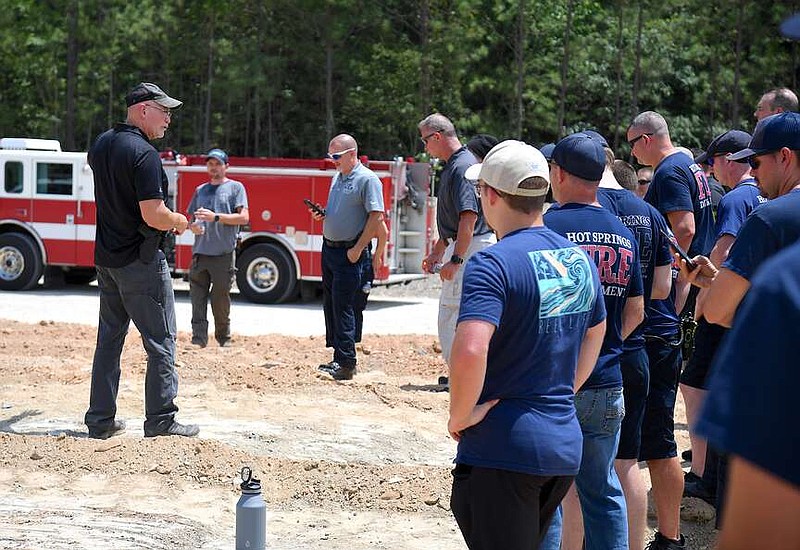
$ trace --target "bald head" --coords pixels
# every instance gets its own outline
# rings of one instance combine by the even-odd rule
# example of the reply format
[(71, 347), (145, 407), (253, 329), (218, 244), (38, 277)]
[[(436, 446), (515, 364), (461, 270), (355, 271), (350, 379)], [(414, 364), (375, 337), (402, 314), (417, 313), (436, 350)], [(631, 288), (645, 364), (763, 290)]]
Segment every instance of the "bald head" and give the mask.
[(346, 134), (340, 134), (331, 139), (329, 145), (329, 149), (336, 151), (342, 151), (348, 149), (357, 149), (357, 143), (355, 139), (350, 135)]

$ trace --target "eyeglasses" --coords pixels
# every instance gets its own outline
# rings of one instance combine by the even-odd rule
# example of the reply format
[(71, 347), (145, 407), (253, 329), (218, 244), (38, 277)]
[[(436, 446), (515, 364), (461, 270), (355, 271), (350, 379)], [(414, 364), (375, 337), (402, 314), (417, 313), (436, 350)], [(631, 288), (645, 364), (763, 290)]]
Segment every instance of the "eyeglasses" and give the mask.
[(159, 106), (155, 104), (146, 104), (147, 107), (150, 107), (162, 112), (165, 116), (166, 118), (171, 119), (173, 115), (172, 111), (170, 109), (166, 109)]
[(717, 155), (715, 156), (710, 156), (706, 159), (706, 163), (710, 166), (713, 167), (715, 164), (715, 160), (716, 156), (725, 156), (723, 155)]
[(423, 144), (426, 145), (429, 139), (436, 134), (440, 132), (439, 131), (435, 131), (433, 132), (420, 138)]
[(639, 179), (638, 182), (639, 185), (643, 185), (650, 184), (651, 182), (651, 180), (647, 179)]
[(346, 154), (350, 152), (355, 151), (355, 148), (350, 148), (336, 153), (328, 153), (327, 152), (326, 157), (332, 160), (336, 161), (340, 159)]
[(628, 142), (631, 148), (633, 148), (636, 143), (643, 138), (643, 137), (648, 136), (648, 137), (654, 135), (651, 133), (643, 133)]
[(757, 157), (770, 154), (775, 153), (775, 151), (767, 151), (753, 156), (748, 158), (747, 162), (752, 169), (758, 169), (761, 162)]

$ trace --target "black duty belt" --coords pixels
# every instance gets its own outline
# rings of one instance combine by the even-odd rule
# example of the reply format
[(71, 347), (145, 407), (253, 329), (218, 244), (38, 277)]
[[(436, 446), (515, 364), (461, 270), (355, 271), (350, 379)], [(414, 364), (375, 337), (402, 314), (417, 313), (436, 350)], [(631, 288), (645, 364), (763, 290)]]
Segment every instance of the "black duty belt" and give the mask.
[(352, 248), (358, 241), (358, 236), (356, 239), (348, 241), (334, 241), (323, 237), (324, 244), (328, 247), (333, 248), (339, 249), (344, 248)]

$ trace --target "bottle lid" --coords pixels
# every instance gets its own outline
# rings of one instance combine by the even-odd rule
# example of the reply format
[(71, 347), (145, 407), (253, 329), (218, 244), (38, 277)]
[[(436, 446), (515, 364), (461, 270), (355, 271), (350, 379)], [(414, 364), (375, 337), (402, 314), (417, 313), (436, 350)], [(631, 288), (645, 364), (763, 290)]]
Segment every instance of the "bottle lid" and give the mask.
[(243, 492), (252, 493), (261, 493), (261, 487), (260, 480), (256, 478), (252, 477), (252, 472), (251, 468), (247, 467), (243, 467), (241, 471), (241, 476), (242, 482), (240, 487)]

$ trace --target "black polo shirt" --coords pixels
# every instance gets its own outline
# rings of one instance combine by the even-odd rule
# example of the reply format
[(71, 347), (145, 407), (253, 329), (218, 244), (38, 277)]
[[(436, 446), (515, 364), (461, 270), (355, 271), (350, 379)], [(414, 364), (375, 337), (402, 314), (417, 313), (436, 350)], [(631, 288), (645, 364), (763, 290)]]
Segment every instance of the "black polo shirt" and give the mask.
[(95, 264), (104, 267), (123, 267), (138, 258), (140, 245), (145, 237), (139, 228), (146, 228), (138, 202), (151, 199), (168, 200), (168, 182), (158, 152), (139, 128), (121, 122), (98, 137), (88, 153), (88, 161), (93, 170), (96, 208)]

